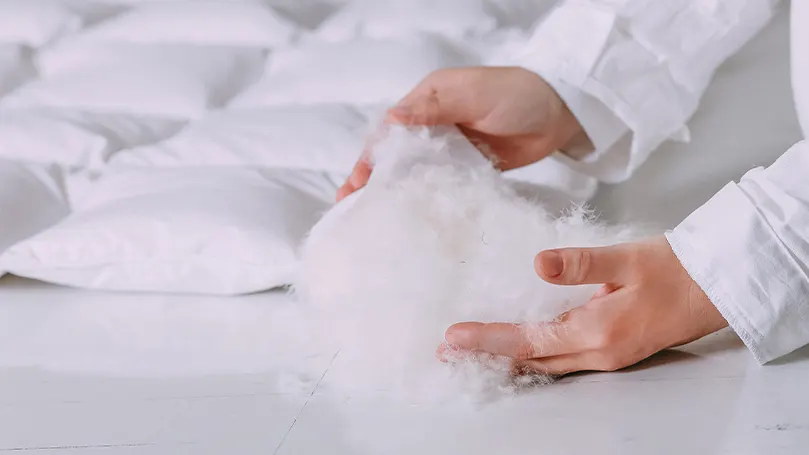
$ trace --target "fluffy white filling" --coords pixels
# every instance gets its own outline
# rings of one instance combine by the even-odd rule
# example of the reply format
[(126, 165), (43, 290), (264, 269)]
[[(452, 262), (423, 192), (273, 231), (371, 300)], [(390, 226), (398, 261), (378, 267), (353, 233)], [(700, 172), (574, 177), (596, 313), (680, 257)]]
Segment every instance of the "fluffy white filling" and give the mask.
[(336, 206), (315, 226), (302, 250), (302, 261), (295, 294), (314, 312), (313, 328), (341, 350), (323, 385), (348, 394), (383, 389), (395, 398), (423, 404), (459, 398), (479, 399), (516, 391), (507, 358), (464, 358), (448, 364), (437, 361), (436, 349), (444, 340), (445, 330), (453, 323), (465, 321), (531, 323), (551, 320), (565, 311), (586, 302), (596, 290), (593, 286), (562, 287), (549, 284), (537, 277), (532, 264), (538, 251), (565, 246), (592, 246), (612, 244), (626, 240), (632, 235), (627, 229), (611, 228), (595, 223), (583, 209), (574, 208), (568, 215), (557, 219), (536, 200), (523, 199), (480, 152), (454, 128), (418, 130), (394, 127), (374, 150), (375, 169), (367, 186)]

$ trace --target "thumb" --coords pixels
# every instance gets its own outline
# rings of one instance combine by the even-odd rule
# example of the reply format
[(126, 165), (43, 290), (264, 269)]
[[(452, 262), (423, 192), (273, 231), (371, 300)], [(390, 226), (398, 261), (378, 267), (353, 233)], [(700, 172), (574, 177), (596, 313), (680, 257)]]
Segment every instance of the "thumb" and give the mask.
[(631, 263), (631, 253), (626, 245), (615, 245), (615, 246), (592, 248), (569, 248), (543, 251), (535, 257), (535, 270), (542, 279), (551, 283), (563, 285), (598, 284), (624, 284), (628, 269)]

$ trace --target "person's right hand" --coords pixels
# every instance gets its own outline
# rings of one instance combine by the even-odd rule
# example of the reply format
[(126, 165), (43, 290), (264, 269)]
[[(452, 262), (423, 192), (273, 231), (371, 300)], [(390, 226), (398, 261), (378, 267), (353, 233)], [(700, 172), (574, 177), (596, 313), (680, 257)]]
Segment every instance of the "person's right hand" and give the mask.
[[(416, 126), (455, 125), (475, 144), (483, 147), (499, 169), (508, 170), (528, 165), (572, 144), (587, 141), (586, 135), (577, 120), (554, 90), (537, 74), (519, 67), (471, 67), (434, 71), (387, 113), (385, 123)], [(366, 185), (372, 171), (369, 155), (370, 151), (368, 146), (346, 182), (338, 191), (338, 201)]]

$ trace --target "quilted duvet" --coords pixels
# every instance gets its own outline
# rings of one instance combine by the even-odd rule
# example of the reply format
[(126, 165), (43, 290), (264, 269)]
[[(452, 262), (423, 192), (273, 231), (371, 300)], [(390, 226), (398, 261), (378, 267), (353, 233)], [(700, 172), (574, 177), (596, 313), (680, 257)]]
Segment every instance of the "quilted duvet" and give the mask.
[[(382, 112), (434, 69), (458, 66), (508, 64), (508, 54), (526, 43), (532, 25), (540, 18), (546, 2), (519, 0), (355, 0), (351, 2), (230, 0), (0, 0), (0, 272), (81, 288), (146, 292), (225, 294), (251, 293), (287, 285), (295, 269), (301, 240), (333, 202), (336, 189), (349, 172), (370, 129)], [(565, 194), (565, 202), (591, 197), (595, 183), (551, 159), (509, 175), (535, 193)]]

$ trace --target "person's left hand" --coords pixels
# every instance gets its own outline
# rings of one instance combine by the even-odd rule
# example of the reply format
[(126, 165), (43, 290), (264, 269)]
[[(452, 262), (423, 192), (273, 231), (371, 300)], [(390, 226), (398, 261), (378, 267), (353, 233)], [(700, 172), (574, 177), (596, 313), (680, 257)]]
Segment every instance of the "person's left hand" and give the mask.
[(531, 325), (467, 322), (453, 325), (446, 332), (447, 346), (439, 347), (439, 358), (446, 349), (488, 353), (512, 358), (517, 371), (562, 375), (579, 371), (612, 371), (630, 366), (664, 349), (688, 343), (726, 327), (727, 323), (697, 284), (691, 279), (674, 254), (664, 237), (644, 241), (599, 248), (572, 248), (542, 252), (535, 258), (535, 268), (540, 277), (551, 283), (563, 285), (604, 284), (589, 302), (562, 315), (557, 321)]

